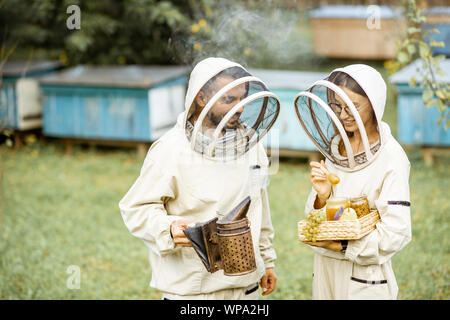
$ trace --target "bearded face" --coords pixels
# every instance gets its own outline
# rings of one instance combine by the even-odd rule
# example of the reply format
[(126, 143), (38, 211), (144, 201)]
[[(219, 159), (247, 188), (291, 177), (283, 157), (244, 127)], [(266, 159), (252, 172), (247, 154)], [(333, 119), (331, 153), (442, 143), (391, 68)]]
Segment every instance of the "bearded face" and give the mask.
[[(211, 108), (207, 115), (207, 126), (213, 128), (217, 127), (220, 122), (227, 113), (237, 104), (247, 96), (247, 90), (244, 83), (231, 89), (221, 96), (215, 104)], [(236, 129), (239, 123), (239, 118), (244, 109), (243, 105), (241, 108), (236, 111), (230, 119), (225, 126), (225, 129)], [(216, 88), (222, 88), (235, 79), (228, 77), (224, 77), (217, 79)]]

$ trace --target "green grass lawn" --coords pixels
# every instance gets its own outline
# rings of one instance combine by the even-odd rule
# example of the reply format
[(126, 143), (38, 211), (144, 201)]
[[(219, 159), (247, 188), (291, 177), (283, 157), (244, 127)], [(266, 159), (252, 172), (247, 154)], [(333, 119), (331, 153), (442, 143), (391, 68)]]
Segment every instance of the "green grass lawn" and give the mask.
[[(151, 274), (145, 244), (131, 236), (123, 223), (117, 203), (127, 191), (138, 175), (143, 159), (136, 156), (135, 152), (124, 149), (83, 149), (77, 146), (72, 155), (64, 155), (63, 148), (58, 142), (47, 143), (36, 142), (16, 151), (0, 146), (2, 178), (0, 224), (0, 299), (159, 299), (160, 293), (148, 286)], [(440, 156), (433, 168), (425, 168), (419, 149), (412, 149), (407, 152), (412, 164), (410, 184), (411, 189), (413, 241), (392, 260), (400, 289), (399, 299), (449, 299), (449, 262), (448, 213), (450, 202), (448, 197), (450, 164), (448, 157)], [(283, 160), (277, 174), (271, 176), (269, 190), (271, 211), (275, 234), (274, 244), (278, 255), (276, 269), (278, 280), (276, 292), (263, 299), (311, 299), (312, 250), (297, 241), (296, 224), (302, 217), (304, 203), (310, 188), (307, 163), (297, 160)], [(73, 265), (80, 267), (81, 277), (80, 289), (68, 289), (67, 282), (71, 276), (66, 270)]]

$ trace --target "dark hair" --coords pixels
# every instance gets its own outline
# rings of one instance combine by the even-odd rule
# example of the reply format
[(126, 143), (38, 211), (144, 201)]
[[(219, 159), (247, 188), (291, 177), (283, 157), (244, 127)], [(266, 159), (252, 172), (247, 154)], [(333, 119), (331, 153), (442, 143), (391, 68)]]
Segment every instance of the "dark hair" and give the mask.
[(351, 76), (346, 73), (338, 71), (335, 72), (334, 72), (328, 77), (328, 81), (329, 81), (339, 86), (342, 86), (347, 88), (353, 92), (365, 97), (365, 98), (369, 98), (368, 97), (365, 92), (360, 86)]
[[(365, 92), (361, 87), (351, 76), (343, 72), (337, 71), (332, 73), (331, 73), (327, 80), (339, 86), (342, 86), (350, 90), (355, 93), (360, 95), (368, 99), (371, 106), (373, 124), (377, 126), (377, 122), (374, 110), (370, 100)], [(328, 99), (331, 92), (334, 96), (334, 91), (328, 89), (327, 93)], [(347, 136), (353, 136), (353, 133), (347, 132)]]

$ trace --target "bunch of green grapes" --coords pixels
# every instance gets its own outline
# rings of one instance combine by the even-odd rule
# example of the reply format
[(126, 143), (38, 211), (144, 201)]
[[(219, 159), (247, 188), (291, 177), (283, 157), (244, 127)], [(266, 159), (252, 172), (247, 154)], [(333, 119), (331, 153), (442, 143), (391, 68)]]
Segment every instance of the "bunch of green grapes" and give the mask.
[(312, 210), (308, 216), (307, 217), (307, 221), (306, 226), (302, 229), (303, 233), (306, 238), (307, 242), (308, 241), (316, 242), (316, 234), (318, 233), (319, 225), (322, 221), (324, 221), (326, 217), (324, 212), (322, 211), (316, 210)]

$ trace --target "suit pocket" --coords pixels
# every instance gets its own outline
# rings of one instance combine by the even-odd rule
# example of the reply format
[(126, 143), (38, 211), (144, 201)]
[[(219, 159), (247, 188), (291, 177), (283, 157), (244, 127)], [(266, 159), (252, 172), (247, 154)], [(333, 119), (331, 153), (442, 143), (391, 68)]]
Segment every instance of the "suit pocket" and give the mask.
[(383, 279), (377, 280), (368, 280), (364, 279), (356, 278), (352, 276), (350, 280), (349, 287), (349, 300), (382, 300), (391, 299), (388, 285), (387, 280)]
[(380, 300), (391, 299), (391, 296), (388, 282), (382, 270), (381, 266), (377, 265), (362, 266), (360, 265), (354, 264), (349, 283), (349, 299), (374, 300)]

